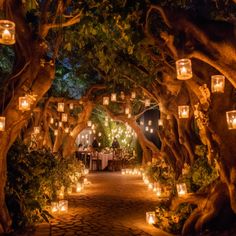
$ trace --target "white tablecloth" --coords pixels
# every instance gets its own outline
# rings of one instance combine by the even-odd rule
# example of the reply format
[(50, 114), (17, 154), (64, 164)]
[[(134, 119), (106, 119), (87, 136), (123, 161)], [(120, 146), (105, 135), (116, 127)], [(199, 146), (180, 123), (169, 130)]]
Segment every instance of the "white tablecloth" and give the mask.
[[(98, 159), (101, 160), (102, 170), (104, 170), (108, 165), (108, 161), (113, 159), (113, 154), (111, 153), (98, 153)], [(95, 160), (97, 159), (94, 157), (90, 159), (90, 168), (92, 171), (92, 162), (93, 158)]]

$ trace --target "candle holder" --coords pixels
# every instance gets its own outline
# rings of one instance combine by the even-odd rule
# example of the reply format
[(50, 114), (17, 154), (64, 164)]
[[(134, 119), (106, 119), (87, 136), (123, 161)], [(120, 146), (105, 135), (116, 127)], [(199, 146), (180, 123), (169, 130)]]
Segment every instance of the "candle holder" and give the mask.
[(158, 121), (158, 126), (163, 126), (163, 121), (164, 120), (160, 119)]
[(103, 105), (107, 105), (105, 106), (109, 105), (109, 97), (103, 97)]
[(236, 129), (236, 110), (234, 110), (226, 112), (226, 118), (228, 126), (228, 129)]
[(225, 76), (221, 75), (215, 75), (211, 76), (211, 89), (212, 93), (224, 93), (225, 83)]
[(65, 104), (63, 103), (58, 103), (57, 111), (60, 112), (64, 112), (64, 108)]
[(63, 122), (67, 122), (68, 120), (68, 115), (66, 113), (62, 113), (62, 116), (61, 121)]
[(151, 211), (153, 212), (146, 212), (146, 221), (148, 224), (152, 224), (151, 225), (156, 223), (156, 216), (155, 211)]
[(79, 182), (76, 184), (76, 192), (78, 193), (82, 192), (84, 188), (84, 184)]
[(124, 175), (126, 174), (126, 170), (125, 169), (121, 169), (121, 174)]
[(132, 91), (134, 92), (131, 92), (131, 99), (135, 99), (136, 97), (136, 92)]
[(59, 211), (58, 202), (51, 202), (51, 212), (54, 213), (58, 212)]
[(187, 187), (185, 183), (178, 183), (180, 184), (176, 184), (176, 185), (178, 196), (181, 196), (179, 197), (186, 195), (187, 193)]
[(24, 96), (26, 97), (19, 97), (19, 110), (24, 111), (29, 111), (30, 109), (30, 102), (28, 98), (29, 97)]
[(72, 103), (69, 104), (69, 109), (72, 110), (74, 109), (74, 104)]
[(111, 100), (112, 102), (116, 102), (117, 98), (117, 97), (116, 93), (111, 93)]
[(60, 200), (58, 204), (59, 211), (62, 213), (62, 212), (65, 213), (63, 212), (68, 212), (68, 201), (66, 200)]
[(7, 20), (0, 20), (0, 43), (3, 44), (7, 45), (11, 45), (15, 43), (15, 23), (11, 21)]
[(5, 131), (5, 120), (6, 120), (4, 116), (1, 116), (0, 119), (0, 131)]
[(146, 106), (144, 107), (149, 107), (151, 102), (150, 103), (150, 99), (145, 99), (144, 105)]
[(182, 80), (187, 80), (192, 78), (192, 71), (191, 60), (189, 59), (181, 59), (177, 61), (176, 62), (176, 67), (177, 75), (177, 79)]
[(90, 120), (87, 121), (87, 126), (90, 127), (92, 126), (92, 121)]
[(40, 127), (38, 126), (36, 127), (34, 127), (34, 134), (39, 134), (40, 132)]
[(180, 119), (184, 119), (189, 118), (189, 106), (187, 105), (183, 105), (185, 106), (178, 106), (178, 114)]

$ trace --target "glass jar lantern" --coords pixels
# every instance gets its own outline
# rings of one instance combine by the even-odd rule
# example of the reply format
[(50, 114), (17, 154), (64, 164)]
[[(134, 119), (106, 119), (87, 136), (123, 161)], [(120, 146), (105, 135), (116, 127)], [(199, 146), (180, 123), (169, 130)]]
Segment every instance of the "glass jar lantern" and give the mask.
[(5, 120), (6, 120), (4, 116), (1, 116), (0, 119), (0, 131), (5, 131)]
[(28, 98), (29, 97), (24, 96), (26, 97), (19, 97), (19, 110), (24, 111), (29, 111), (30, 109), (30, 102)]
[(144, 105), (146, 106), (144, 107), (149, 107), (150, 105), (150, 99), (145, 99)]
[(186, 194), (187, 194), (187, 187), (185, 183), (178, 183), (180, 184), (176, 184), (176, 185), (178, 196), (182, 196)]
[(60, 112), (64, 112), (64, 103), (58, 103), (57, 111)]
[(87, 121), (87, 126), (90, 127), (92, 126), (92, 121), (90, 120)]
[(58, 204), (59, 211), (62, 213), (63, 212), (68, 212), (68, 200), (60, 200)]
[(105, 106), (109, 105), (109, 97), (103, 97), (103, 105), (107, 105)]
[(117, 100), (117, 96), (116, 93), (112, 93), (111, 96), (111, 101), (114, 102)]
[(225, 83), (225, 76), (221, 75), (215, 75), (211, 76), (211, 89), (212, 93), (224, 93)]
[(156, 216), (155, 211), (151, 211), (153, 212), (146, 212), (146, 221), (148, 224), (152, 224), (151, 225), (156, 223)]
[(158, 126), (163, 126), (163, 121), (164, 120), (160, 119), (158, 121)]
[(34, 128), (34, 134), (39, 134), (40, 132), (40, 128), (41, 127), (37, 126), (35, 127)]
[(132, 91), (134, 92), (131, 92), (131, 98), (134, 99), (136, 98), (136, 92)]
[(192, 78), (192, 71), (191, 60), (189, 59), (181, 59), (177, 61), (176, 62), (176, 67), (177, 75), (177, 79), (182, 80), (187, 80)]
[(74, 104), (72, 103), (69, 104), (69, 109), (72, 110), (73, 110), (74, 106)]
[(178, 114), (180, 119), (190, 118), (189, 117), (189, 106), (187, 105), (183, 105), (185, 106), (178, 106)]
[(54, 122), (54, 118), (52, 116), (50, 119), (50, 124), (53, 124)]
[(53, 213), (58, 212), (59, 208), (58, 207), (58, 202), (51, 202), (51, 212)]
[(226, 118), (228, 126), (228, 129), (236, 129), (236, 110), (234, 110), (226, 112)]
[(62, 113), (62, 116), (61, 121), (63, 122), (67, 122), (68, 120), (68, 115), (66, 113)]
[(58, 134), (58, 130), (54, 130), (54, 135), (57, 136)]
[(130, 109), (131, 108), (127, 107), (125, 109), (125, 114), (130, 114)]
[(15, 43), (15, 23), (11, 21), (7, 20), (0, 20), (0, 43), (3, 44), (7, 45), (11, 45)]

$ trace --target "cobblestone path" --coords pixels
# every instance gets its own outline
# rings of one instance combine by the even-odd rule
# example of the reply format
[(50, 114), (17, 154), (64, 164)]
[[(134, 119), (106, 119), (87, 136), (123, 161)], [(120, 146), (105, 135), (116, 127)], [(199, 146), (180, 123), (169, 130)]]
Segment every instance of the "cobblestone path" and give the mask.
[(167, 236), (167, 234), (157, 229), (150, 225), (146, 224), (145, 219), (145, 212), (154, 210), (157, 200), (157, 198), (153, 192), (148, 190), (146, 186), (142, 183), (141, 177), (129, 176), (124, 176), (119, 173), (93, 173), (88, 175), (88, 180), (92, 183), (86, 187), (83, 193), (73, 195), (69, 197), (69, 210), (67, 214), (55, 216), (55, 219), (51, 220), (50, 225), (44, 224), (40, 225), (33, 236), (45, 236), (49, 235), (54, 236), (68, 236), (79, 235), (84, 236), (88, 235), (111, 236), (130, 236), (135, 235), (146, 236), (150, 235)]

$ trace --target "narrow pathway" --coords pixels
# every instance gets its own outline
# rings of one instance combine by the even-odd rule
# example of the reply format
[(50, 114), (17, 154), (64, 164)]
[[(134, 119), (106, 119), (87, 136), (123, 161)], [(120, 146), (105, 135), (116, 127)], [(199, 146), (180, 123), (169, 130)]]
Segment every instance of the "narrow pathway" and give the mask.
[(44, 236), (48, 235), (57, 236), (68, 236), (79, 235), (84, 236), (88, 235), (111, 236), (128, 236), (135, 235), (146, 236), (150, 235), (167, 236), (167, 234), (150, 225), (146, 224), (145, 219), (145, 212), (154, 210), (158, 198), (150, 191), (146, 187), (141, 180), (141, 177), (131, 176), (124, 176), (119, 173), (93, 173), (88, 175), (88, 179), (92, 183), (84, 189), (84, 193), (76, 194), (72, 195), (69, 199), (69, 211), (66, 215), (61, 215), (52, 220), (50, 228), (45, 226), (46, 224), (40, 226), (36, 231), (35, 236)]

